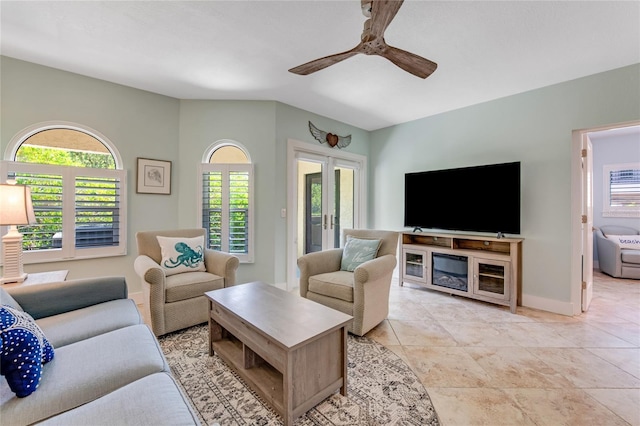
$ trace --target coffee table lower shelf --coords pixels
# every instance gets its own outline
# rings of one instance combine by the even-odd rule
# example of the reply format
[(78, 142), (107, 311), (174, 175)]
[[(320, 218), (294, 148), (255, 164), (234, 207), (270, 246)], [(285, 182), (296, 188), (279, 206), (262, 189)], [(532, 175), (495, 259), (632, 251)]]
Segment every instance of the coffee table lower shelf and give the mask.
[[(212, 342), (213, 351), (217, 353), (219, 357), (225, 361), (229, 367), (236, 371), (245, 382), (252, 384), (255, 391), (270, 404), (279, 413), (284, 413), (283, 375), (270, 365), (260, 358), (260, 361), (253, 363), (258, 365), (249, 366), (244, 362), (245, 356), (245, 352), (252, 351), (241, 342), (234, 338)], [(256, 353), (256, 357), (260, 357)]]

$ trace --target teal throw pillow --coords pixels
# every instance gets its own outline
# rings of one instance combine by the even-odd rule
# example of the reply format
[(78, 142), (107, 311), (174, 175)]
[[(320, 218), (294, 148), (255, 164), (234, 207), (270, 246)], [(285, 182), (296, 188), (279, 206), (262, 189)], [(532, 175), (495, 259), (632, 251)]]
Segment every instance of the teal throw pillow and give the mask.
[(8, 306), (3, 305), (0, 309), (0, 372), (6, 379), (10, 389), (20, 398), (25, 397), (34, 392), (39, 385), (42, 375), (42, 365), (53, 359), (54, 355), (54, 349), (48, 341), (40, 328), (28, 313), (20, 311)]
[(353, 271), (361, 264), (375, 258), (381, 244), (381, 239), (363, 239), (347, 236), (347, 241), (344, 248), (341, 263), (341, 270), (346, 271)]

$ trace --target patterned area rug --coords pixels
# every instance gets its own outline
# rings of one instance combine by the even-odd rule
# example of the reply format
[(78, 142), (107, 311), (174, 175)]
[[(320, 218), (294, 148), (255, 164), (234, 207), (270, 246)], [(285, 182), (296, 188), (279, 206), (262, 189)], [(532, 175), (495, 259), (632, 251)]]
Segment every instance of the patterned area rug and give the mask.
[[(295, 421), (296, 426), (327, 425), (345, 426), (366, 425), (402, 425), (439, 426), (439, 420), (426, 390), (412, 371), (396, 354), (371, 339), (348, 335), (348, 397), (335, 393)], [(249, 425), (281, 425), (282, 421), (279, 415), (253, 391), (216, 355), (208, 357), (208, 326), (204, 324), (163, 336), (159, 340), (175, 378), (182, 387), (204, 424), (211, 425), (218, 423), (222, 426)]]

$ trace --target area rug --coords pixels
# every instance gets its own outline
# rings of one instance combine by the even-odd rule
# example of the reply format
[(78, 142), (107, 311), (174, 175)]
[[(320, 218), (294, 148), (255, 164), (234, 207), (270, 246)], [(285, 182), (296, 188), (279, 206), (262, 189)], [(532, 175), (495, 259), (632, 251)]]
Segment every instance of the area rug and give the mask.
[[(348, 384), (346, 397), (335, 393), (295, 421), (295, 426), (330, 425), (340, 426), (401, 425), (439, 426), (439, 420), (427, 392), (415, 374), (395, 353), (369, 338), (348, 335)], [(208, 352), (208, 326), (204, 324), (166, 335), (158, 340), (177, 381), (191, 401), (203, 424), (210, 425), (218, 423), (222, 426), (251, 425), (282, 425), (282, 418), (264, 401), (232, 370), (216, 355), (209, 357)]]

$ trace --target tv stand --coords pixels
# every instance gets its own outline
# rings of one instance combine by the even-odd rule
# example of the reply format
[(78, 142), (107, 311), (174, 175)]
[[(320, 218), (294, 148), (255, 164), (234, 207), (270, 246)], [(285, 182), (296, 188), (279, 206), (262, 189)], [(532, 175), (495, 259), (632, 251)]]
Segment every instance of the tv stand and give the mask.
[(418, 232), (422, 232), (422, 229), (419, 227), (415, 227), (413, 230), (414, 233)]
[(399, 284), (410, 283), (419, 285), (430, 289), (510, 307), (510, 312), (515, 313), (517, 305), (521, 305), (521, 290), (522, 238), (508, 238), (499, 233), (497, 237), (487, 236), (424, 232), (401, 232), (402, 256), (402, 263), (399, 269)]

